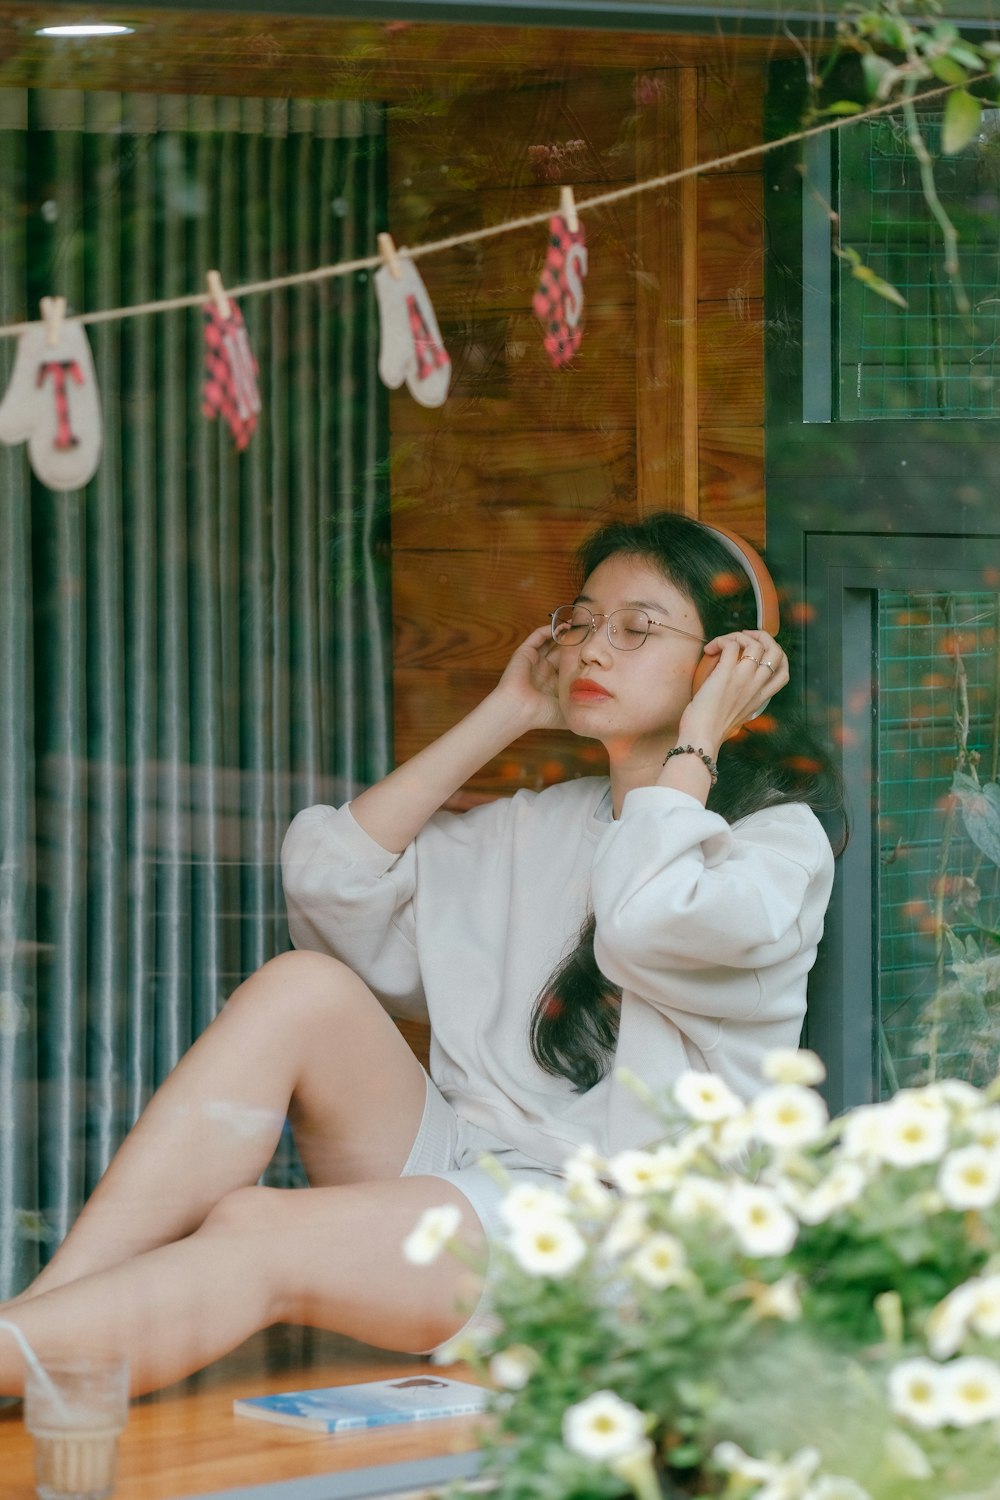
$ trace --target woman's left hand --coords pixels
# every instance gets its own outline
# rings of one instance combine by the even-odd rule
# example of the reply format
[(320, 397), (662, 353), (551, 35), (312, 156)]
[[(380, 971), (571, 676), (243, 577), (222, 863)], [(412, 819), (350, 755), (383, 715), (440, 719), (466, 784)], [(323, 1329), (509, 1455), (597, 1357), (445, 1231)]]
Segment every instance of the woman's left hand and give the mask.
[(716, 664), (700, 686), (682, 715), (679, 727), (679, 740), (716, 750), (747, 722), (761, 713), (770, 699), (789, 682), (789, 671), (785, 653), (770, 634), (762, 630), (740, 630), (716, 638), (705, 644), (704, 655)]

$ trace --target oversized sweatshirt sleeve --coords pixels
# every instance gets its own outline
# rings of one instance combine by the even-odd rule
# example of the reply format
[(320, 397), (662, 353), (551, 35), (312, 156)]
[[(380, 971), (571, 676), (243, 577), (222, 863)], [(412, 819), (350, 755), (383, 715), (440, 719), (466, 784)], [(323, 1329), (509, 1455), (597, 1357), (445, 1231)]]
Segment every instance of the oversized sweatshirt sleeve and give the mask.
[(357, 824), (348, 805), (337, 808), (319, 805), (305, 809), (291, 822), (282, 847), (282, 872), (290, 933), (295, 947), (330, 953), (347, 963), (366, 982), (393, 1015), (424, 1020), (427, 1016), (416, 951), (412, 905), (415, 883), (415, 855), (413, 845), (399, 855), (384, 850)]
[(669, 788), (645, 787), (627, 793), (620, 818), (601, 840), (593, 867), (592, 892), (596, 922), (595, 952), (601, 969), (612, 980), (658, 1006), (715, 1015), (724, 1021), (731, 996), (735, 1014), (746, 1015), (746, 987), (724, 981), (727, 973), (809, 966), (814, 958), (832, 885), (833, 853), (821, 825), (808, 806), (796, 804), (763, 809), (732, 826), (688, 795)]

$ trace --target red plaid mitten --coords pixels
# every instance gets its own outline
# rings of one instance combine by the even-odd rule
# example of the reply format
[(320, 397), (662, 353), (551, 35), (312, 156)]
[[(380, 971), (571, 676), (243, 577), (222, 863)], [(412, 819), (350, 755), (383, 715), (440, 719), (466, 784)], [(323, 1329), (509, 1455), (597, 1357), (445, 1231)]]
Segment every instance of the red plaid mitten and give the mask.
[(258, 368), (240, 310), (233, 300), (229, 298), (229, 315), (225, 318), (214, 301), (203, 304), (205, 356), (202, 392), (202, 413), (206, 418), (222, 417), (228, 424), (238, 451), (245, 449), (256, 428), (261, 402), (257, 382)]
[(48, 327), (42, 322), (31, 326), (19, 339), (10, 383), (0, 407), (0, 441), (11, 445), (27, 440), (29, 460), (37, 478), (51, 490), (74, 490), (86, 484), (96, 471), (102, 447), (101, 413), (95, 372), (86, 332), (81, 325), (70, 320), (62, 324), (55, 347), (49, 343)]
[(544, 347), (554, 368), (559, 368), (568, 363), (577, 351), (582, 337), (583, 279), (587, 272), (588, 260), (582, 223), (574, 232), (561, 215), (554, 215), (550, 221), (550, 239), (548, 253), (532, 303), (533, 310), (545, 327)]
[(380, 313), (379, 375), (387, 387), (395, 390), (404, 382), (417, 401), (427, 407), (441, 406), (446, 399), (450, 382), (451, 362), (443, 343), (431, 301), (423, 282), (411, 258), (402, 250), (398, 255), (400, 277), (394, 277), (388, 266), (382, 265), (375, 273), (375, 287)]

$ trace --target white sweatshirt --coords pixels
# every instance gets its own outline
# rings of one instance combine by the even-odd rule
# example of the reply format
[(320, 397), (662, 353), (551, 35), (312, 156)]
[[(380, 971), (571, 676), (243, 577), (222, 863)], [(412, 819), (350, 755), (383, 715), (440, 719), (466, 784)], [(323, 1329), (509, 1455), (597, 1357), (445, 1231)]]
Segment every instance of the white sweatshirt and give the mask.
[[(312, 807), (297, 815), (285, 838), (281, 861), (294, 946), (334, 953), (362, 976), (391, 1015), (431, 1021), (431, 1076), (459, 1114), (554, 1168), (581, 1142), (609, 1155), (662, 1137), (663, 1125), (613, 1073), (627, 1067), (661, 1097), (683, 1069), (714, 1071), (744, 1098), (760, 1090), (760, 1058), (771, 1046), (796, 1046), (806, 1007), (806, 976), (813, 963), (832, 884), (833, 856), (827, 837), (813, 812), (801, 803), (764, 809), (731, 826), (683, 792), (651, 786), (627, 793), (619, 820), (611, 821), (609, 783), (605, 778), (585, 778), (483, 805), (461, 815), (437, 813), (400, 856), (385, 851), (362, 830), (347, 807)], [(540, 1069), (530, 1053), (529, 1026), (536, 999), (561, 959), (571, 950), (590, 905), (596, 916), (595, 953), (602, 972), (623, 990), (615, 1064), (605, 1078), (584, 1095)]]

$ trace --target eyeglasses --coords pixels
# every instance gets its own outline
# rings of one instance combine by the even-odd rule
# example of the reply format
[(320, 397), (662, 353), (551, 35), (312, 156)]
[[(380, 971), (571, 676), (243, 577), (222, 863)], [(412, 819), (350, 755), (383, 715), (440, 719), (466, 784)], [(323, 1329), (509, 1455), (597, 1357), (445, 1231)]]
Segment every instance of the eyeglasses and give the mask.
[(650, 628), (654, 625), (705, 644), (704, 639), (680, 628), (653, 619), (643, 610), (636, 608), (623, 608), (606, 615), (596, 615), (583, 605), (561, 606), (551, 613), (551, 633), (553, 641), (560, 646), (577, 646), (598, 630), (598, 621), (603, 619), (610, 644), (614, 649), (623, 651), (639, 649), (646, 639)]

